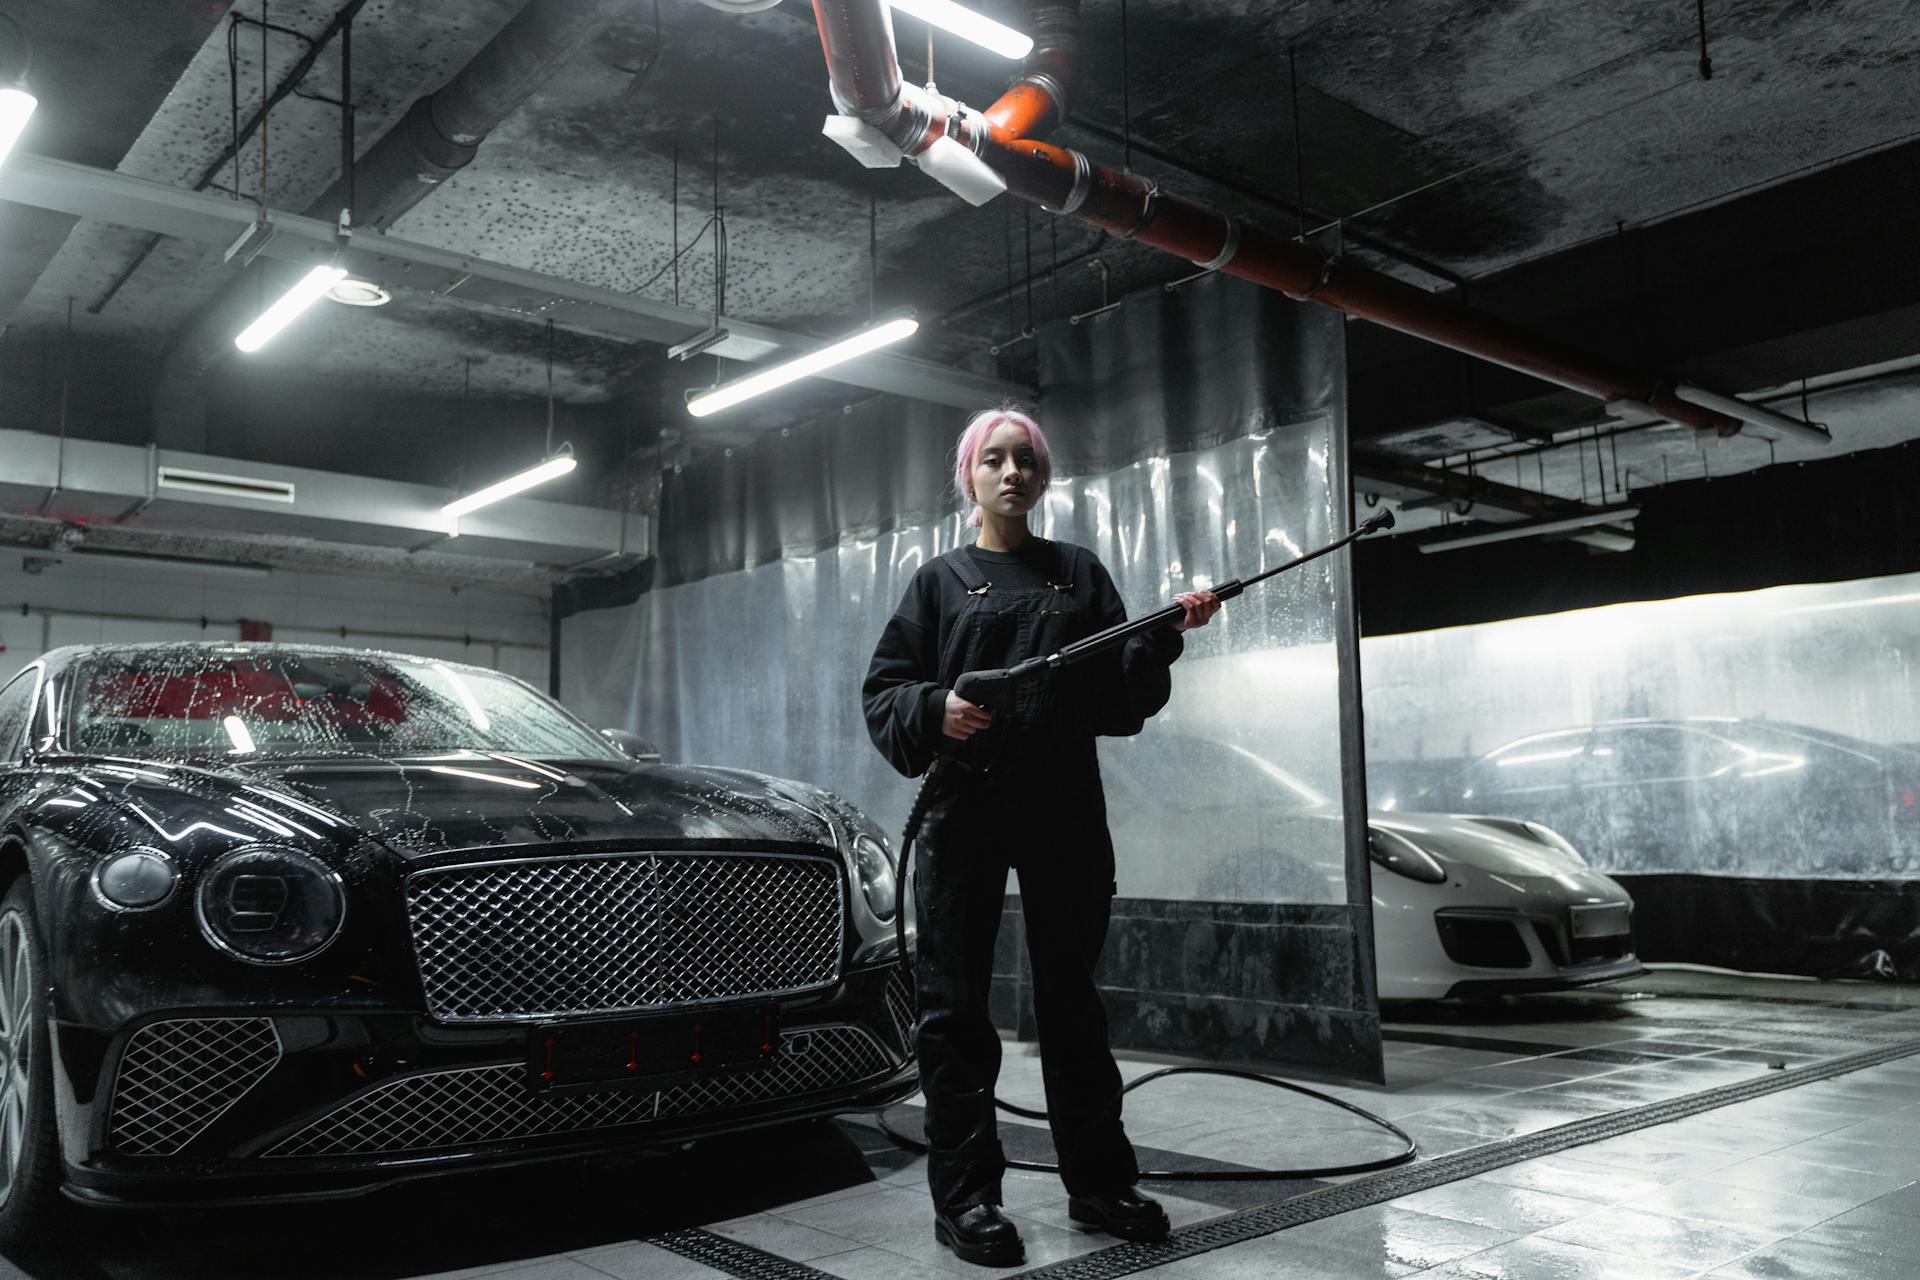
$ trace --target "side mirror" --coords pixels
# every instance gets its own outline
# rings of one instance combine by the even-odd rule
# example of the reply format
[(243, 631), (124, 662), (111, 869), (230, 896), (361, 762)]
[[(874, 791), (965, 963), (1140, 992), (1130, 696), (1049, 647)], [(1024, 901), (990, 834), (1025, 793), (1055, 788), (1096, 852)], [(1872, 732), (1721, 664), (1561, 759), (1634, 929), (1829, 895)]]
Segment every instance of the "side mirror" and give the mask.
[(600, 731), (603, 736), (613, 743), (630, 758), (640, 763), (655, 764), (661, 763), (662, 758), (658, 747), (650, 740), (626, 730), (606, 728)]

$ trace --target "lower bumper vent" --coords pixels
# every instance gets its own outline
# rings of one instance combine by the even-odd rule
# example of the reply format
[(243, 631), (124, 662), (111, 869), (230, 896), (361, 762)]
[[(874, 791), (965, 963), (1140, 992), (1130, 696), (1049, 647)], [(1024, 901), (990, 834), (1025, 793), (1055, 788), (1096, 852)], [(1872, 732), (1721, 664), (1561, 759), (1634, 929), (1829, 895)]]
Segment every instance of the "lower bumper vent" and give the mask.
[(524, 1065), (509, 1063), (408, 1076), (377, 1086), (267, 1150), (267, 1157), (343, 1157), (443, 1149), (636, 1125), (833, 1090), (887, 1074), (893, 1068), (877, 1040), (862, 1027), (839, 1025), (784, 1032), (782, 1056), (772, 1065), (757, 1071), (699, 1079), (659, 1091), (627, 1090), (538, 1095), (527, 1092)]
[(281, 1043), (271, 1020), (266, 1018), (174, 1019), (147, 1025), (135, 1033), (121, 1058), (111, 1113), (110, 1142), (114, 1149), (131, 1156), (166, 1156), (178, 1153), (271, 1072), (281, 1058)]

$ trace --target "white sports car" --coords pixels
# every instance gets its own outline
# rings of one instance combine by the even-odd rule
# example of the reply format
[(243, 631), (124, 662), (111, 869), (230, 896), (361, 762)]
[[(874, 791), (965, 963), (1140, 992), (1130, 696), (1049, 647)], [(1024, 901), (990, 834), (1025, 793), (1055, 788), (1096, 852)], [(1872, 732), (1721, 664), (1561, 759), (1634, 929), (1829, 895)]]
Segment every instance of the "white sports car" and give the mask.
[(1590, 868), (1572, 844), (1540, 823), (1511, 818), (1374, 811), (1369, 812), (1369, 843), (1375, 870), (1372, 882), (1379, 994), (1382, 999), (1428, 998), (1565, 989), (1631, 977), (1642, 972), (1633, 944), (1631, 897), (1616, 881)]
[[(1567, 989), (1641, 974), (1633, 942), (1631, 897), (1616, 881), (1590, 868), (1572, 844), (1539, 823), (1518, 818), (1374, 810), (1368, 812), (1378, 987), (1381, 999), (1426, 999)], [(1101, 765), (1116, 846), (1126, 863), (1164, 863), (1159, 851), (1183, 846), (1199, 830), (1225, 859), (1278, 859), (1260, 877), (1281, 899), (1319, 902), (1346, 883), (1338, 836), (1328, 828), (1341, 817), (1340, 803), (1269, 760), (1239, 745), (1164, 731), (1149, 738), (1102, 740)], [(1210, 897), (1205, 870), (1185, 869), (1196, 898)]]

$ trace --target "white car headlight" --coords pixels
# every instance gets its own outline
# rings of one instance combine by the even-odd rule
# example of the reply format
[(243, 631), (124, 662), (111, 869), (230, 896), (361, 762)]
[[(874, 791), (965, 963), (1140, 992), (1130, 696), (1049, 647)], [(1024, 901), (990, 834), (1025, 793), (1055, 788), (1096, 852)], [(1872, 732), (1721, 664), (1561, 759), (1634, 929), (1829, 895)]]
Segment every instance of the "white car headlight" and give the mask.
[(892, 920), (898, 906), (897, 883), (893, 859), (883, 837), (878, 838), (864, 831), (854, 835), (851, 845), (854, 865), (865, 900), (875, 916), (882, 920)]
[(1577, 865), (1584, 867), (1588, 866), (1587, 860), (1570, 842), (1557, 832), (1539, 822), (1527, 821), (1525, 825), (1538, 841), (1551, 847), (1564, 855)]
[(1368, 827), (1369, 857), (1377, 865), (1414, 880), (1431, 884), (1444, 884), (1448, 877), (1446, 870), (1432, 855), (1404, 836), (1378, 827)]

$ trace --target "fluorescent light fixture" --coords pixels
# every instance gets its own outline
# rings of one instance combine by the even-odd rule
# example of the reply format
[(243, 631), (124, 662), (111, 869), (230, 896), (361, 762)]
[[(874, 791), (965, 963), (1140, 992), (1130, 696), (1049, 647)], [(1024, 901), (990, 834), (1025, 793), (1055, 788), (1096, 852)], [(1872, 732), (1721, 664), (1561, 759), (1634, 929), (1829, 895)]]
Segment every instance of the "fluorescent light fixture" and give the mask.
[(1024, 59), (1033, 49), (1033, 40), (1028, 36), (950, 0), (891, 0), (892, 7), (1010, 59)]
[(252, 754), (256, 749), (255, 743), (247, 727), (237, 715), (228, 715), (222, 721), (223, 727), (232, 745), (232, 754)]
[(442, 516), (455, 519), (487, 505), (571, 472), (578, 465), (571, 453), (561, 453), (528, 470), (515, 475), (445, 505), (442, 509)]
[(37, 100), (32, 95), (19, 87), (0, 89), (0, 163), (4, 160), (17, 140), (37, 106)]
[(1458, 549), (1498, 542), (1579, 530), (1634, 519), (1639, 513), (1639, 507), (1623, 506), (1592, 511), (1579, 515), (1553, 520), (1497, 526), (1481, 532), (1417, 544), (1421, 552), (1431, 552)]
[(1762, 405), (1745, 401), (1692, 385), (1680, 384), (1673, 391), (1677, 398), (1729, 416), (1747, 424), (1771, 430), (1790, 438), (1819, 445), (1831, 445), (1832, 435), (1823, 424), (1802, 421), (1779, 413)]
[(809, 376), (910, 336), (918, 330), (917, 319), (901, 317), (867, 328), (811, 353), (733, 381), (695, 397), (688, 402), (689, 413), (702, 418), (794, 381)]
[(236, 347), (245, 352), (255, 352), (313, 303), (326, 294), (331, 287), (346, 276), (346, 270), (333, 266), (317, 266), (289, 289), (258, 318), (235, 338)]

